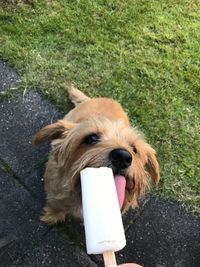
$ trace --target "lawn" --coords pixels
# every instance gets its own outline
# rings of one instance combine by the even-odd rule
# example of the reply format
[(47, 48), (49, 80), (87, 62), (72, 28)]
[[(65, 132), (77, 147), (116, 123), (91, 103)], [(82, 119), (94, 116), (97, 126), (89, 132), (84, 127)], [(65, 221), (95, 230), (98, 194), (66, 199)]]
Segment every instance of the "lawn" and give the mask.
[(196, 0), (158, 0), (146, 1), (142, 0), (94, 1), (85, 0), (55, 1), (51, 0), (13, 1), (2, 2), (0, 13), (0, 57), (5, 59), (18, 70), (22, 77), (22, 83), (19, 90), (35, 88), (39, 90), (59, 107), (65, 110), (69, 110), (69, 102), (67, 96), (67, 89), (72, 82), (90, 96), (106, 96), (115, 98), (121, 103), (130, 116), (133, 125), (138, 127), (157, 151), (161, 170), (161, 184), (152, 193), (167, 199), (178, 201), (191, 210), (200, 215), (200, 114), (200, 1)]

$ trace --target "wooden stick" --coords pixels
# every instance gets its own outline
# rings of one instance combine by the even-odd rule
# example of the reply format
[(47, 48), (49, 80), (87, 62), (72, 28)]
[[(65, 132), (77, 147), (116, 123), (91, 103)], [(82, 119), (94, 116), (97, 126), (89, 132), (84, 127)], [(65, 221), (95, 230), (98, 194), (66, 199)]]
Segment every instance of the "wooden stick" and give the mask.
[(113, 251), (107, 251), (103, 253), (104, 263), (105, 267), (116, 266), (117, 266), (115, 255)]

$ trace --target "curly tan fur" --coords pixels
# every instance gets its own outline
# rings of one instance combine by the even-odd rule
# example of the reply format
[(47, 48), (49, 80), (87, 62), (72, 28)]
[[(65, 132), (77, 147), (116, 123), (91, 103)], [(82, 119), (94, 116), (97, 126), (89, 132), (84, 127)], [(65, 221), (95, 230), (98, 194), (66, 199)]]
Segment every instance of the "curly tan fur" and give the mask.
[[(124, 205), (122, 208), (122, 214), (130, 207), (136, 207), (138, 197), (144, 194), (149, 185), (151, 180), (156, 183), (159, 181), (159, 168), (154, 149), (148, 144), (145, 141), (141, 134), (134, 128), (130, 126), (128, 118), (126, 114), (119, 103), (111, 99), (103, 98), (90, 99), (77, 89), (73, 87), (69, 93), (70, 98), (76, 107), (70, 111), (63, 119), (53, 124), (46, 126), (37, 133), (33, 141), (35, 145), (51, 139), (52, 148), (46, 168), (45, 177), (45, 189), (47, 196), (47, 201), (43, 216), (41, 218), (45, 223), (53, 224), (65, 220), (66, 215), (82, 218), (81, 207), (80, 171), (86, 167), (99, 167), (103, 166), (112, 167), (109, 157), (109, 153), (114, 149), (122, 148), (129, 152), (133, 159), (131, 165), (124, 171), (127, 181)], [(97, 133), (100, 137), (100, 141), (94, 145), (89, 145), (83, 141), (90, 133)]]

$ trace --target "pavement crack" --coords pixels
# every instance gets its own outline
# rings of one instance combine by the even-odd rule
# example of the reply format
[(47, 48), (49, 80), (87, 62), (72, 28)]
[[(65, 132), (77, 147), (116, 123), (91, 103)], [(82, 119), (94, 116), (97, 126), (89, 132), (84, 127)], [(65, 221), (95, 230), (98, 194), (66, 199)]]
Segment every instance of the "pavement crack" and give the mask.
[[(8, 235), (0, 238), (0, 258), (1, 260), (3, 256), (8, 254), (9, 253), (9, 249), (10, 251), (14, 245), (16, 240), (17, 240), (17, 237), (15, 235), (9, 234)], [(6, 255), (5, 257), (7, 257)]]
[[(97, 265), (98, 267), (100, 263), (101, 264), (102, 263), (103, 265), (103, 257), (102, 257), (99, 255), (93, 255), (87, 254), (87, 255), (93, 263)], [(86, 253), (85, 250), (84, 253)]]
[(42, 234), (41, 238), (43, 238), (50, 232), (55, 228), (55, 225), (51, 225), (53, 226), (49, 226), (47, 230)]
[(32, 242), (31, 246), (34, 247), (39, 245), (44, 239), (55, 227), (55, 225), (51, 225), (53, 226), (48, 226), (47, 230), (43, 233), (37, 238)]
[(11, 175), (11, 177), (27, 190), (31, 196), (35, 199), (38, 199), (34, 192), (33, 193), (31, 189), (30, 191), (30, 189), (24, 182), (14, 171), (5, 160), (0, 157), (0, 164), (4, 170), (5, 171)]

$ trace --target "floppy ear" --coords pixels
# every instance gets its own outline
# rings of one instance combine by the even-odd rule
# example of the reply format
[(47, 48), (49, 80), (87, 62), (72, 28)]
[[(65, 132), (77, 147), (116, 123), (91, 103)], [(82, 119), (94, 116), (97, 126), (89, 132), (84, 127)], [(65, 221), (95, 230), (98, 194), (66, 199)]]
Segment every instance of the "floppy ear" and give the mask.
[(59, 121), (53, 124), (48, 125), (41, 129), (35, 136), (33, 140), (33, 144), (36, 145), (40, 144), (47, 141), (51, 141), (52, 140), (61, 138), (64, 132), (68, 131), (73, 128), (76, 124), (63, 120), (59, 120)]
[(146, 152), (147, 154), (147, 170), (151, 177), (154, 182), (155, 183), (157, 184), (158, 183), (160, 179), (159, 166), (156, 156), (156, 153), (154, 149), (149, 145), (148, 144)]

